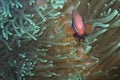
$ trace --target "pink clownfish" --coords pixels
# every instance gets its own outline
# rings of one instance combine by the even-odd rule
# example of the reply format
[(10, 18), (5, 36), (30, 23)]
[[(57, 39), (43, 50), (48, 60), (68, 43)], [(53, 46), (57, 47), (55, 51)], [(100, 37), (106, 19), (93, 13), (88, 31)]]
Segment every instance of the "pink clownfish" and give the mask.
[(74, 37), (76, 37), (79, 41), (83, 40), (83, 42), (85, 38), (84, 37), (84, 36), (90, 34), (92, 30), (92, 25), (93, 24), (89, 23), (84, 24), (82, 18), (79, 14), (78, 11), (74, 10), (72, 12), (72, 27), (70, 26), (65, 27), (65, 30), (66, 34), (70, 35), (74, 35)]
[(84, 40), (85, 27), (82, 19), (82, 18), (76, 10), (73, 10), (72, 13), (72, 28), (73, 28), (75, 32), (74, 36), (78, 38), (80, 41), (81, 39)]

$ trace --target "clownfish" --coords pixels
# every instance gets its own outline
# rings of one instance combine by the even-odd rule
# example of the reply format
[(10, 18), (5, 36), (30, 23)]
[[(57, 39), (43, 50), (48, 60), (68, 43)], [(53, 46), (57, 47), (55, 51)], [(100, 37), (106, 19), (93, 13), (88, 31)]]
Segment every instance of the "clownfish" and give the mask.
[(72, 13), (72, 27), (74, 30), (75, 31), (74, 36), (78, 38), (80, 41), (81, 39), (84, 40), (85, 28), (82, 18), (78, 12), (79, 11), (73, 10)]
[(92, 33), (92, 24), (87, 22), (88, 23), (84, 22), (83, 22), (82, 18), (79, 13), (79, 12), (73, 9), (72, 12), (72, 24), (70, 26), (66, 26), (65, 29), (64, 29), (66, 34), (72, 36), (73, 36), (79, 40), (77, 41), (82, 41), (80, 40), (84, 41), (85, 40), (85, 36), (86, 36)]

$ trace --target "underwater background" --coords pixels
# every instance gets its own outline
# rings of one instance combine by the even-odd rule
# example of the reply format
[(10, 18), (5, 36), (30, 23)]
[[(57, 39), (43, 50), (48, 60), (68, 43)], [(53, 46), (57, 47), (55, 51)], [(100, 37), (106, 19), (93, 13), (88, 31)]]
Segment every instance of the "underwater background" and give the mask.
[[(120, 22), (120, 0), (0, 0), (0, 80), (120, 80)], [(77, 9), (83, 19), (84, 24), (89, 27), (89, 28), (85, 36), (85, 41), (79, 42), (71, 33), (69, 29), (71, 26), (72, 22), (71, 14), (73, 9)]]

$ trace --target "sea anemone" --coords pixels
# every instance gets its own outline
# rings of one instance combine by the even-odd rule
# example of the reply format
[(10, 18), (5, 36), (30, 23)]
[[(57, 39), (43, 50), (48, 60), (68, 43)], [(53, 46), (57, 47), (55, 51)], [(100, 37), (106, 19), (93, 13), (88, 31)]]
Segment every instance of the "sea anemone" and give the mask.
[[(48, 22), (50, 20), (52, 21), (54, 18), (60, 14), (61, 13), (57, 11), (58, 8), (62, 8), (63, 1), (62, 3), (58, 3), (55, 1), (48, 0), (46, 1), (42, 1), (43, 2), (45, 2), (45, 4), (41, 5), (41, 3), (42, 2), (38, 0), (26, 0), (28, 1), (20, 0), (0, 0), (0, 41), (0, 75), (2, 80), (25, 80), (27, 76), (28, 77), (33, 76), (33, 74), (32, 72), (36, 64), (39, 60), (37, 57), (38, 50), (39, 48), (42, 49), (41, 45), (40, 44), (43, 42), (39, 43), (39, 45), (40, 46), (36, 46), (40, 40), (38, 41), (39, 37), (41, 39), (44, 31), (45, 31), (47, 27), (51, 27), (49, 26), (56, 23), (54, 22)], [(48, 5), (45, 5), (46, 4)], [(54, 6), (55, 5), (57, 6)], [(46, 24), (47, 23), (47, 26)]]
[[(120, 65), (119, 63), (120, 57), (119, 52), (120, 54), (120, 40), (119, 36), (120, 26), (120, 13), (119, 15), (120, 5), (119, 7), (120, 1), (118, 0), (88, 0), (25, 0), (0, 0), (0, 58), (0, 79), (3, 80), (120, 80), (120, 68), (119, 70)], [(86, 27), (87, 32), (86, 32), (84, 41), (78, 41), (69, 30), (72, 25), (72, 19), (71, 14), (73, 9), (77, 9), (80, 14)]]

